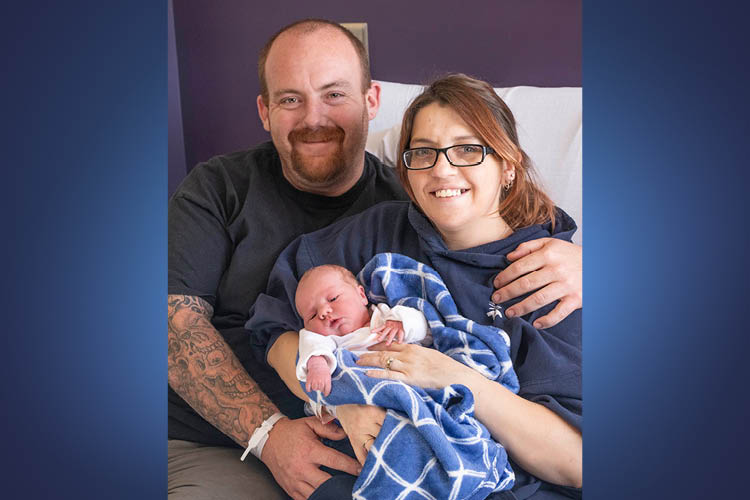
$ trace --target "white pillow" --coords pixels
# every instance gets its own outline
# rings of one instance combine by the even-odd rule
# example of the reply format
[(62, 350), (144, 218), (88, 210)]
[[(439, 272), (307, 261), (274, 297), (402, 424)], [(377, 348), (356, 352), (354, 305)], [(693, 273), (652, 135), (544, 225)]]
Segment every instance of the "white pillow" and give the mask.
[[(576, 222), (579, 228), (572, 241), (582, 244), (582, 89), (578, 87), (545, 88), (524, 86), (505, 88), (495, 88), (496, 92), (507, 104), (515, 116), (521, 146), (533, 162), (542, 186), (556, 204), (567, 212)], [(366, 149), (378, 157), (387, 165), (394, 167), (399, 154), (397, 150), (403, 112), (412, 100), (422, 92), (423, 85), (407, 84), (379, 81), (382, 88), (380, 106), (377, 116), (371, 121)]]

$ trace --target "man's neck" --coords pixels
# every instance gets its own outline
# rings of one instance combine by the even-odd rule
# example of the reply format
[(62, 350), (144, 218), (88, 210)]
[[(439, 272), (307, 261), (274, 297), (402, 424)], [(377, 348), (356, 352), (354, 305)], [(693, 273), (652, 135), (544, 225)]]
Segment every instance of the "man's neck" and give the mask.
[(295, 175), (286, 167), (282, 164), (282, 172), (286, 180), (294, 187), (299, 190), (313, 194), (331, 197), (341, 196), (347, 192), (358, 182), (362, 175), (364, 170), (364, 154), (362, 154), (359, 164), (350, 169), (347, 175), (343, 178), (329, 184), (319, 184), (307, 182)]

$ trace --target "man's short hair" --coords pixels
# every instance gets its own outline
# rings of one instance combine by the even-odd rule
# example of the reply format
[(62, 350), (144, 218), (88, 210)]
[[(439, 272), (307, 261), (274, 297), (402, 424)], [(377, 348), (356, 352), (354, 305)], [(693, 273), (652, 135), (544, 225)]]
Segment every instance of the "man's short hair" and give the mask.
[(265, 72), (265, 66), (269, 52), (274, 42), (282, 33), (293, 30), (303, 34), (309, 34), (324, 28), (331, 28), (337, 30), (346, 36), (353, 46), (360, 60), (362, 87), (362, 93), (366, 92), (371, 86), (371, 78), (368, 55), (364, 46), (358, 38), (347, 29), (337, 23), (323, 19), (310, 18), (297, 21), (282, 28), (271, 37), (260, 51), (258, 62), (258, 73), (261, 90), (261, 95), (264, 103), (268, 104), (269, 95)]

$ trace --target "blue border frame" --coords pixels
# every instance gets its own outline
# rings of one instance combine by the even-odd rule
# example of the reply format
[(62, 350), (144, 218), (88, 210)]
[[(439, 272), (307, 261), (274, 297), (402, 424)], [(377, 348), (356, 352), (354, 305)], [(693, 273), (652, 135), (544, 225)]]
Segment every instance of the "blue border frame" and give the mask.
[[(166, 271), (167, 96), (166, 91), (166, 2), (133, 1), (114, 3), (73, 2), (20, 5), (3, 17), (4, 92), (2, 205), (5, 216), (3, 292), (5, 343), (3, 405), (6, 497), (152, 498), (166, 491), (166, 343), (163, 336)], [(725, 498), (742, 491), (745, 463), (743, 445), (748, 440), (744, 359), (747, 238), (745, 152), (748, 111), (744, 17), (728, 8), (689, 1), (670, 5), (638, 1), (613, 3), (587, 2), (584, 7), (584, 202), (587, 231), (585, 246), (584, 478), (587, 498)]]

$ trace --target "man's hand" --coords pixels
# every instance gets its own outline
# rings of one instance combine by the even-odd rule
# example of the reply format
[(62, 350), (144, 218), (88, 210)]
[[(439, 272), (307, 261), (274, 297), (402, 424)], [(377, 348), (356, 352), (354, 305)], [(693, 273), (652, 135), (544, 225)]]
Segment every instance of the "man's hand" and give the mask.
[(273, 475), (278, 484), (295, 500), (305, 500), (331, 475), (317, 468), (321, 465), (357, 476), (361, 470), (357, 461), (346, 455), (326, 446), (320, 442), (319, 437), (337, 440), (347, 437), (344, 430), (332, 423), (323, 425), (315, 416), (292, 420), (284, 418), (277, 421), (269, 433), (269, 437), (263, 449), (261, 458)]
[(521, 316), (536, 310), (556, 300), (560, 301), (555, 308), (546, 315), (539, 318), (532, 324), (537, 328), (547, 328), (555, 325), (575, 310), (582, 306), (582, 248), (572, 243), (553, 238), (543, 238), (523, 243), (506, 256), (513, 263), (495, 277), (494, 286), (499, 289), (491, 296), (494, 302), (501, 303), (535, 290), (536, 292), (505, 311), (507, 317)]
[(376, 406), (350, 404), (338, 406), (336, 410), (337, 417), (341, 423), (349, 439), (356, 456), (363, 466), (370, 448), (375, 441), (379, 433), (385, 418), (386, 413), (384, 409)]

